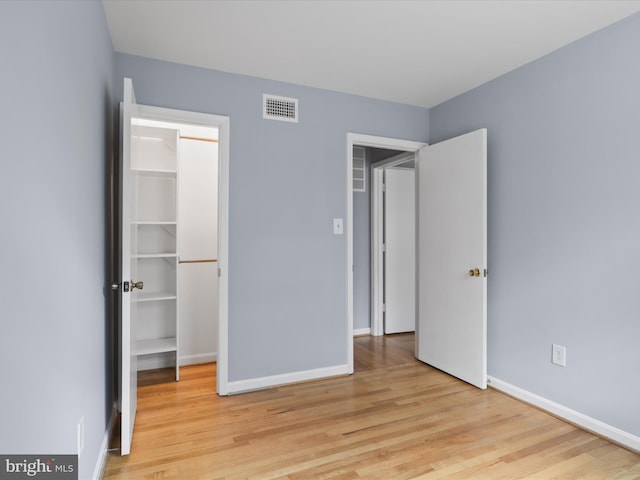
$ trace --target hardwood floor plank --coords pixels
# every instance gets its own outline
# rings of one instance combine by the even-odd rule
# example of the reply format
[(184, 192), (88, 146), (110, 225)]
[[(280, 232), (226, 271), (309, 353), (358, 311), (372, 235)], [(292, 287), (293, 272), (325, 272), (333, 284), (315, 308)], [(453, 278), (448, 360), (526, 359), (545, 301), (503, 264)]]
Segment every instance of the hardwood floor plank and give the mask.
[(491, 389), (482, 391), (415, 360), (413, 356), (414, 336), (401, 334), (382, 337), (358, 337), (354, 343), (356, 374), (302, 383), (229, 397), (215, 395), (215, 364), (181, 368), (181, 382), (171, 380), (172, 370), (140, 373), (138, 414), (131, 455), (109, 454), (104, 478), (130, 480), (165, 479), (197, 480), (282, 479), (484, 479), (550, 479), (555, 478), (640, 479), (640, 456)]

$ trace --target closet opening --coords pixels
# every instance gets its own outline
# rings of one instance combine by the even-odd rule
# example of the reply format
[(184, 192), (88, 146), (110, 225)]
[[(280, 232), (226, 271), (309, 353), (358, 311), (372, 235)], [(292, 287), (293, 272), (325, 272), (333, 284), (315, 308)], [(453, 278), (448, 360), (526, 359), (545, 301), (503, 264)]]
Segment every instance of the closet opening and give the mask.
[[(137, 321), (134, 330), (138, 345), (137, 372), (175, 367), (175, 381), (179, 380), (181, 366), (216, 362), (218, 346), (218, 189), (219, 128), (138, 118), (132, 118), (132, 160), (135, 164), (137, 188), (137, 216), (133, 233), (137, 235), (138, 252), (137, 257), (138, 276), (145, 279), (144, 289), (138, 294)], [(152, 376), (155, 382), (170, 381), (174, 375), (170, 369)]]

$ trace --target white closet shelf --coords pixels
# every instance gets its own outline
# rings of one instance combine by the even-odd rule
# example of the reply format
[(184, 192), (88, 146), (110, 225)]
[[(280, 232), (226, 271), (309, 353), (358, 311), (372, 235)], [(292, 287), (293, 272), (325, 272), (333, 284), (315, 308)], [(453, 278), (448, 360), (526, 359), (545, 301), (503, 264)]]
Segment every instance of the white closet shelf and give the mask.
[(165, 177), (169, 178), (174, 177), (178, 174), (176, 170), (167, 170), (157, 169), (159, 170), (151, 169), (132, 169), (137, 173), (142, 176), (151, 177)]
[(132, 222), (135, 225), (177, 225), (177, 223), (174, 219), (174, 221), (142, 221), (136, 220)]
[(144, 355), (168, 352), (173, 352), (177, 350), (177, 342), (175, 337), (171, 337), (169, 338), (163, 338), (143, 340), (138, 341), (136, 345), (137, 355)]
[(168, 300), (174, 300), (178, 297), (175, 292), (139, 292), (135, 298), (138, 302), (146, 302)]
[(143, 259), (148, 258), (176, 258), (178, 254), (174, 253), (157, 253), (143, 254), (139, 254), (133, 255), (133, 258)]
[(136, 302), (138, 312), (135, 335), (138, 342), (132, 347), (139, 356), (166, 353), (168, 357), (175, 357), (176, 379), (179, 380), (179, 348), (177, 340), (179, 336), (178, 307), (178, 221), (177, 186), (179, 178), (177, 148), (178, 129), (137, 124), (132, 126), (132, 168), (130, 172), (137, 190), (134, 215), (130, 228), (137, 244), (133, 252), (132, 259), (139, 267), (134, 279), (144, 281), (144, 290), (135, 290), (131, 296), (132, 302)]

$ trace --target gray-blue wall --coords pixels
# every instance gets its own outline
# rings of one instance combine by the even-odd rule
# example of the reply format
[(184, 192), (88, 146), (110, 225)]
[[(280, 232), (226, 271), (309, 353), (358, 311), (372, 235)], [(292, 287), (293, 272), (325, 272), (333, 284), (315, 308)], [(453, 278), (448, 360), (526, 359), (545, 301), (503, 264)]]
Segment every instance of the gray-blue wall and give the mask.
[(107, 309), (108, 291), (104, 292), (106, 277), (106, 170), (111, 158), (113, 52), (101, 2), (13, 2), (1, 1), (0, 6), (0, 41), (2, 112), (0, 119), (2, 172), (0, 176), (0, 217), (2, 221), (0, 293), (2, 328), (0, 343), (3, 388), (0, 397), (0, 452), (4, 454), (77, 454), (76, 428), (81, 416), (85, 417), (85, 448), (79, 463), (81, 479), (91, 478), (113, 403)]
[[(82, 415), (86, 422), (86, 446), (80, 461), (80, 478), (89, 478), (97, 460), (113, 399), (108, 308), (105, 211), (109, 162), (113, 153), (112, 116), (124, 75), (133, 77), (139, 102), (231, 116), (230, 283), (230, 381), (346, 363), (345, 327), (346, 311), (346, 238), (331, 234), (331, 218), (346, 216), (346, 132), (353, 132), (434, 142), (481, 127), (489, 128), (489, 374), (640, 436), (640, 387), (636, 380), (640, 367), (637, 274), (640, 264), (640, 226), (636, 211), (640, 201), (640, 149), (636, 140), (640, 123), (640, 18), (639, 14), (429, 111), (408, 106), (118, 54), (115, 62), (100, 2), (0, 2), (0, 50), (3, 99), (0, 210), (4, 226), (0, 246), (4, 253), (0, 281), (3, 328), (0, 343), (5, 388), (0, 398), (0, 453), (75, 453), (77, 424)], [(260, 107), (262, 92), (300, 98), (300, 124), (262, 121)], [(552, 341), (568, 348), (567, 368), (550, 364)]]
[[(640, 143), (640, 14), (635, 15), (430, 110), (432, 143), (482, 127), (488, 127), (488, 269), (488, 374), (639, 436), (640, 432), (640, 347), (640, 280)], [(567, 347), (567, 366), (563, 368), (550, 364), (552, 342)]]
[[(341, 365), (347, 363), (346, 326), (346, 236), (332, 235), (332, 218), (346, 218), (346, 134), (350, 132), (423, 141), (428, 137), (428, 109), (420, 108), (250, 77), (191, 67), (116, 53), (116, 80), (119, 85), (125, 76), (133, 78), (137, 101), (144, 104), (226, 115), (230, 117), (230, 164), (229, 381), (236, 381)], [(299, 98), (300, 122), (292, 123), (262, 120), (262, 93)]]

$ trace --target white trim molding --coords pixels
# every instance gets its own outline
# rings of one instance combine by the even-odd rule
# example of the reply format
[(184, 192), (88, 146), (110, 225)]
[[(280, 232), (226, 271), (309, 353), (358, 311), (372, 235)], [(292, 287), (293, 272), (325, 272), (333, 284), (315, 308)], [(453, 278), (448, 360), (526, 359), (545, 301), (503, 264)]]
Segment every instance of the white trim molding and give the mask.
[[(175, 361), (172, 355), (167, 355), (165, 352), (160, 354), (146, 355), (138, 358), (138, 371), (142, 371), (170, 367), (175, 366)], [(180, 355), (178, 360), (180, 366), (194, 365), (217, 362), (218, 356), (216, 352), (208, 352), (208, 353), (185, 355)]]
[(228, 389), (228, 394), (236, 394), (289, 384), (329, 377), (349, 374), (348, 364), (309, 370), (257, 378), (237, 381), (230, 381), (227, 383)]
[(507, 394), (519, 400), (539, 408), (581, 428), (610, 440), (635, 452), (640, 453), (640, 437), (627, 432), (564, 406), (491, 376), (487, 377), (488, 386)]
[(180, 366), (191, 365), (196, 365), (210, 363), (215, 363), (217, 360), (217, 353), (213, 352), (208, 353), (197, 354), (187, 355), (181, 355), (179, 359)]
[(371, 328), (360, 328), (358, 329), (353, 329), (353, 336), (359, 336), (370, 335), (371, 333)]
[(230, 269), (229, 254), (229, 203), (230, 189), (229, 185), (230, 177), (230, 117), (221, 117), (219, 128), (218, 215), (218, 338), (216, 380), (216, 390), (219, 395), (226, 395), (227, 391), (228, 369), (228, 334), (229, 312), (229, 273)]
[(117, 416), (117, 402), (114, 402), (109, 422), (102, 441), (92, 477), (92, 480), (101, 480), (105, 469), (109, 445), (112, 433), (113, 432)]

